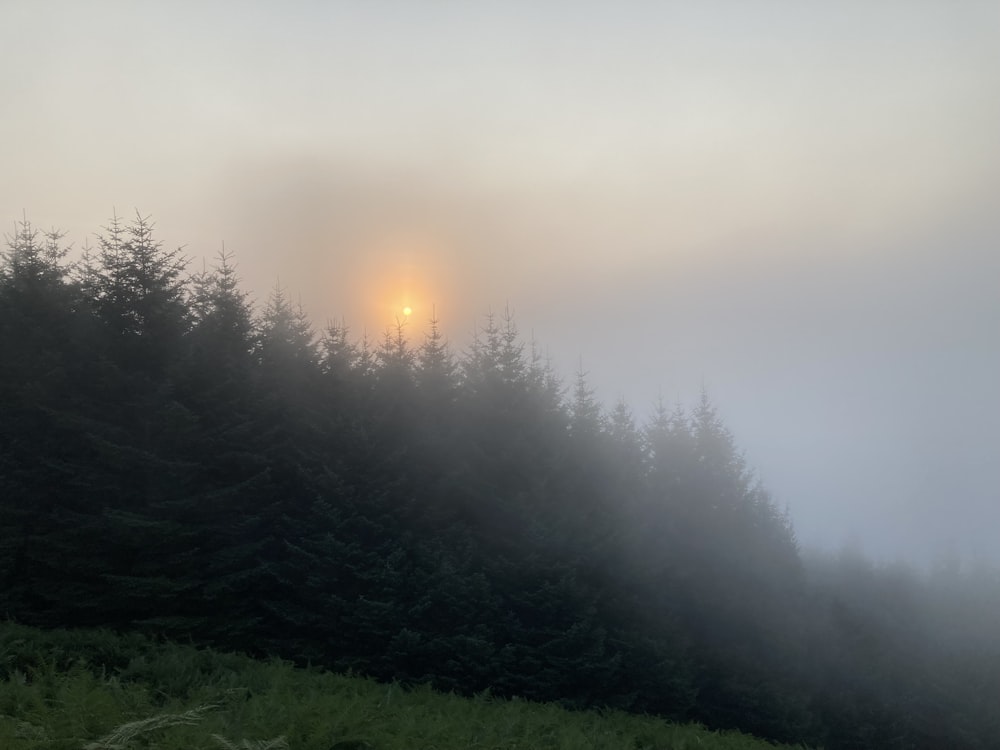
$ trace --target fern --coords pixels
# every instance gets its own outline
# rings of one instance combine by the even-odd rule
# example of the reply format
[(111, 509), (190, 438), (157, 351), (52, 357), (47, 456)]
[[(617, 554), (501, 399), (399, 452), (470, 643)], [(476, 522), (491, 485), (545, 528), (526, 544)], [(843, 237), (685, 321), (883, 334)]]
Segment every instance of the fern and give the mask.
[(244, 739), (240, 743), (236, 743), (218, 734), (212, 734), (211, 737), (225, 750), (289, 750), (289, 746), (284, 736), (280, 736), (269, 740), (250, 740)]
[(180, 725), (194, 725), (202, 720), (205, 713), (218, 708), (218, 704), (206, 704), (179, 714), (163, 714), (124, 724), (116, 728), (110, 733), (99, 739), (84, 746), (84, 750), (125, 750), (133, 739), (138, 736), (162, 729)]

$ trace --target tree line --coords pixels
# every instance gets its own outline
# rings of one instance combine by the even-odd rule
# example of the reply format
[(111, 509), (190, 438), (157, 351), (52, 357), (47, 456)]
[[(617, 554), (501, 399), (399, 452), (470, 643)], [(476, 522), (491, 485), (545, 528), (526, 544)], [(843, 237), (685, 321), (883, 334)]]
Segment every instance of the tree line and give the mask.
[(624, 402), (608, 409), (598, 402), (582, 371), (567, 387), (507, 313), (487, 316), (471, 345), (455, 353), (434, 319), (416, 342), (401, 324), (377, 341), (354, 340), (342, 324), (318, 331), (279, 287), (258, 312), (241, 287), (232, 254), (221, 253), (211, 268), (192, 274), (180, 250), (164, 249), (147, 217), (113, 218), (78, 263), (68, 263), (62, 236), (21, 221), (7, 240), (0, 267), (0, 614), (27, 624), (136, 630), (465, 693), (485, 691), (579, 707), (607, 706), (835, 748), (988, 748), (1000, 744), (1000, 645), (1000, 585), (994, 572), (919, 574), (901, 567), (880, 568), (850, 555), (824, 559), (800, 552), (790, 521), (757, 482), (706, 394), (690, 408), (659, 406), (640, 424)]

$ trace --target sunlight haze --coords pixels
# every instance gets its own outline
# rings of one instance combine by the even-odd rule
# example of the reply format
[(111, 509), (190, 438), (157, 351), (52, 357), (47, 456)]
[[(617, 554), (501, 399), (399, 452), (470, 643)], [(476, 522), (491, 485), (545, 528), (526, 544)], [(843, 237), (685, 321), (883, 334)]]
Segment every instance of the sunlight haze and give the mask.
[(8, 2), (0, 6), (0, 217), (8, 234), (21, 217), (64, 230), (77, 252), (115, 213), (151, 215), (166, 246), (183, 246), (195, 269), (225, 246), (234, 252), (242, 280), (260, 308), (277, 283), (302, 304), (318, 331), (331, 319), (377, 341), (399, 319), (417, 343), (435, 314), (454, 348), (465, 348), (486, 312), (511, 309), (525, 338), (536, 338), (568, 383), (580, 361), (607, 407), (623, 396), (642, 417), (658, 398), (691, 404), (704, 386), (777, 502), (788, 507), (804, 546), (859, 544), (872, 556), (928, 562), (948, 554), (996, 559), (1000, 525), (1000, 4), (989, 2), (418, 3)]

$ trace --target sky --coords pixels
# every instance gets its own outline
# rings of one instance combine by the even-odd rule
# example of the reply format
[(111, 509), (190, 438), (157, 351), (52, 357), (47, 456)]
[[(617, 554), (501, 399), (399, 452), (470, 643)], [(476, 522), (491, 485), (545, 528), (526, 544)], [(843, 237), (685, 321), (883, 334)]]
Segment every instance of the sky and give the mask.
[(433, 313), (459, 351), (488, 311), (512, 310), (524, 336), (536, 339), (568, 382), (581, 364), (605, 404), (624, 398), (641, 419), (658, 399), (691, 404), (704, 387), (777, 503), (788, 507), (803, 547), (858, 548), (879, 560), (1000, 557), (1000, 3), (967, 0), (812, 3), (762, 0), (723, 2), (391, 2), (59, 2), (0, 1), (0, 221), (9, 233), (20, 218), (64, 230), (77, 251), (114, 215), (150, 214), (166, 246), (183, 246), (195, 270), (226, 246), (259, 305), (278, 284), (299, 300), (318, 328), (333, 319), (377, 340), (406, 305), (410, 335), (418, 343)]

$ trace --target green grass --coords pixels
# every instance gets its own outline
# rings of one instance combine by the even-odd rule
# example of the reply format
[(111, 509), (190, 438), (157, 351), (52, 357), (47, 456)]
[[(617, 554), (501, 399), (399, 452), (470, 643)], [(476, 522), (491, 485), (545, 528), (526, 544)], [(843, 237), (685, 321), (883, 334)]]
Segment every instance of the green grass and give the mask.
[(737, 732), (712, 732), (698, 726), (671, 724), (657, 719), (611, 711), (572, 712), (553, 705), (480, 696), (470, 699), (418, 687), (410, 689), (312, 669), (297, 668), (281, 660), (264, 661), (180, 645), (158, 643), (136, 635), (119, 636), (103, 631), (45, 631), (0, 623), (0, 748), (7, 750), (209, 750), (486, 750), (542, 748), (557, 750), (762, 750), (775, 746)]

